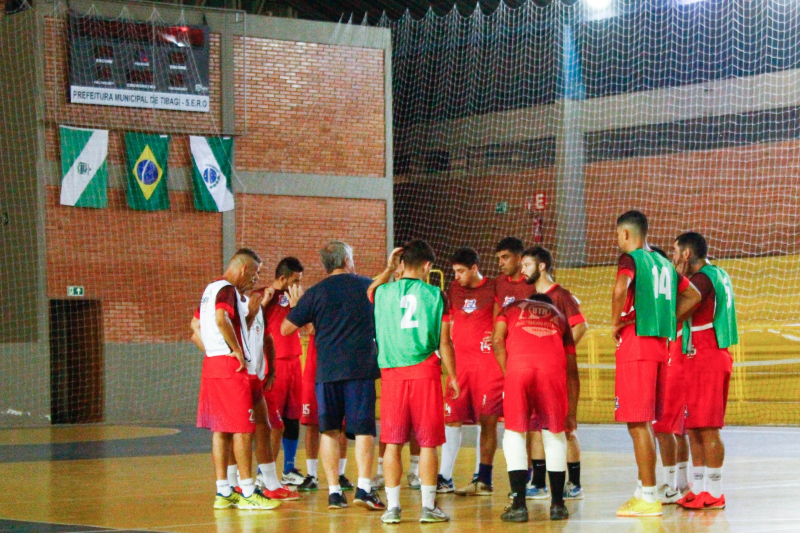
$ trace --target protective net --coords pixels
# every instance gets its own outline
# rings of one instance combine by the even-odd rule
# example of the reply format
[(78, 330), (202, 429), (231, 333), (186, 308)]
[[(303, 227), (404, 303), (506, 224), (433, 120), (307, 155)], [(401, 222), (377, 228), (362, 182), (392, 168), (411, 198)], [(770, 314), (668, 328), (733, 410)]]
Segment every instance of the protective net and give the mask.
[(395, 241), (421, 237), (433, 244), (446, 277), (452, 279), (446, 259), (458, 245), (477, 248), (486, 274), (497, 275), (494, 245), (509, 234), (548, 247), (555, 253), (557, 280), (577, 296), (592, 329), (579, 348), (582, 379), (581, 421), (613, 420), (613, 343), (610, 337), (610, 295), (618, 253), (614, 228), (616, 217), (628, 209), (640, 209), (650, 217), (650, 243), (669, 250), (676, 235), (693, 229), (709, 240), (711, 256), (731, 274), (736, 294), (741, 343), (732, 349), (735, 365), (728, 407), (728, 424), (796, 424), (800, 421), (798, 333), (800, 287), (798, 217), (798, 83), (800, 16), (795, 2), (699, 1), (662, 0), (554, 2), (528, 2), (514, 10), (502, 4), (491, 16), (478, 9), (466, 17), (455, 9), (448, 14), (380, 21), (393, 32)]

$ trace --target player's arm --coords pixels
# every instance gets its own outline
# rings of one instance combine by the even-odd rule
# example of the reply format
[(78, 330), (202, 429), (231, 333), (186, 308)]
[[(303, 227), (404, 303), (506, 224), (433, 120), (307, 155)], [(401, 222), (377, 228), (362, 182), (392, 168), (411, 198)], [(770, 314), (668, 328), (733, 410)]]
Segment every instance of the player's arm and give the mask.
[(442, 322), (440, 338), (439, 353), (441, 357), (442, 363), (449, 377), (448, 384), (453, 392), (451, 398), (454, 399), (458, 397), (460, 393), (456, 377), (456, 366), (453, 345), (450, 332), (450, 324), (449, 319)]
[(612, 337), (616, 340), (618, 339), (622, 328), (632, 323), (623, 321), (622, 314), (624, 309), (627, 296), (628, 288), (632, 280), (630, 276), (625, 273), (621, 273), (617, 275), (612, 295), (612, 318), (611, 322), (612, 326)]
[(399, 265), (403, 250), (402, 246), (394, 249), (391, 253), (385, 270), (375, 277), (373, 281), (367, 289), (367, 295), (371, 303), (374, 301), (374, 293), (378, 286), (388, 283)]
[(245, 369), (245, 361), (242, 350), (234, 331), (233, 325), (227, 311), (220, 308), (215, 310), (215, 320), (221, 334), (232, 351), (232, 356), (239, 360), (240, 366), (236, 371), (238, 372)]
[(688, 280), (688, 278), (683, 277), (679, 282), (677, 303), (676, 304), (676, 313), (678, 325), (689, 319), (699, 306), (703, 297), (697, 287)]
[(504, 320), (497, 320), (494, 324), (492, 340), (493, 349), (495, 356), (504, 376), (506, 375), (506, 368), (507, 354), (505, 342), (508, 334), (507, 322)]
[(268, 370), (264, 382), (264, 390), (267, 391), (271, 390), (275, 380), (276, 374), (276, 366), (275, 362), (276, 358), (274, 340), (271, 334), (267, 332), (265, 327), (265, 332), (263, 342), (263, 346), (264, 354)]
[(205, 349), (201, 339), (200, 332), (200, 321), (197, 317), (193, 316), (190, 324), (190, 328), (192, 332), (191, 341), (199, 348), (201, 352), (205, 354)]
[(585, 321), (575, 325), (571, 329), (575, 345), (579, 344), (580, 341), (587, 331), (588, 329), (588, 323)]
[(580, 388), (580, 384), (575, 346), (576, 342), (573, 337), (571, 328), (566, 327), (563, 342), (567, 360), (567, 381), (568, 403), (568, 414), (566, 420), (566, 431), (570, 432), (575, 430), (577, 426), (577, 411), (579, 400)]
[[(304, 292), (299, 285), (294, 285), (289, 287), (288, 292), (289, 305), (292, 310), (289, 315), (293, 312), (300, 302)], [(304, 326), (308, 322), (304, 322), (298, 325), (290, 321), (288, 315), (282, 323), (280, 330), (282, 336), (289, 336), (296, 332), (299, 328)]]

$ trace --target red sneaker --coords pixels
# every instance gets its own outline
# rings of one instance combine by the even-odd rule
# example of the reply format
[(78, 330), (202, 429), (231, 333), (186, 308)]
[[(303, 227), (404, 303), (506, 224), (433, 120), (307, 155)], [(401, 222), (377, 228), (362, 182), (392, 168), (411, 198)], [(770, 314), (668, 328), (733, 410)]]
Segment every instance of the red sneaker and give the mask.
[(707, 492), (703, 492), (697, 499), (702, 501), (702, 506), (698, 508), (706, 510), (719, 510), (725, 508), (725, 498), (723, 494), (718, 498), (714, 497)]
[(702, 502), (703, 500), (702, 495), (707, 493), (701, 493), (700, 495), (696, 495), (691, 491), (676, 502), (680, 506), (687, 509), (702, 509)]
[(266, 498), (274, 500), (291, 501), (296, 501), (301, 499), (301, 496), (297, 492), (291, 491), (282, 487), (272, 491), (265, 489), (262, 490), (262, 493)]

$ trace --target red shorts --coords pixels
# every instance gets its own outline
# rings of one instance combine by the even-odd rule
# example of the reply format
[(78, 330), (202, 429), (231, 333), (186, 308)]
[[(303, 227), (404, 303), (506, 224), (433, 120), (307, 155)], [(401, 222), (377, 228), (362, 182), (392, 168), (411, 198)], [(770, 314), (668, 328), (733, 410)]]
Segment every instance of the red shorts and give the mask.
[[(565, 419), (568, 413), (568, 404), (566, 371), (532, 368), (518, 368), (508, 372), (505, 379), (503, 408), (505, 420), (505, 428), (514, 431), (523, 433), (544, 428), (556, 434), (565, 431)], [(530, 425), (534, 414), (538, 415), (540, 428), (535, 428)]]
[(491, 367), (484, 367), (474, 366), (461, 368), (457, 367), (457, 379), (460, 390), (459, 398), (452, 400), (448, 387), (448, 397), (445, 403), (445, 423), (451, 423), (460, 422), (466, 424), (477, 424), (481, 416), (503, 416), (503, 386), (504, 378), (498, 364)]
[(670, 342), (669, 348), (670, 360), (667, 370), (667, 379), (662, 414), (652, 426), (655, 433), (669, 433), (677, 435), (685, 435), (686, 404), (685, 383), (684, 379), (682, 345), (680, 338), (675, 342)]
[(615, 420), (619, 422), (650, 422), (659, 419), (662, 415), (667, 383), (667, 363), (649, 360), (617, 362), (615, 380)]
[(302, 383), (301, 399), (302, 405), (302, 413), (300, 419), (300, 423), (304, 425), (319, 425), (318, 408), (315, 390), (315, 383), (312, 381), (303, 380)]
[(299, 356), (287, 359), (278, 359), (275, 361), (276, 371), (276, 378), (272, 388), (268, 394), (274, 406), (278, 408), (282, 417), (289, 419), (299, 419), (301, 415), (302, 364)]
[(250, 383), (250, 378), (246, 372), (236, 372), (240, 365), (236, 358), (227, 356), (204, 357), (200, 388), (197, 419), (197, 427), (207, 428), (214, 432), (231, 433), (253, 433), (255, 429), (253, 414), (253, 400)]
[[(718, 370), (704, 371), (696, 360), (689, 359), (686, 364), (685, 371), (686, 397), (687, 408), (686, 429), (709, 428), (723, 428), (731, 374), (731, 370)], [(727, 350), (719, 350), (721, 356), (730, 361), (730, 357)], [(728, 362), (729, 368), (733, 365)], [(721, 366), (726, 366), (724, 361)]]
[(380, 434), (381, 442), (389, 444), (401, 444), (409, 442), (412, 430), (420, 446), (426, 448), (434, 448), (445, 443), (444, 402), (440, 378), (421, 378), (404, 380), (382, 380), (380, 410), (381, 429)]

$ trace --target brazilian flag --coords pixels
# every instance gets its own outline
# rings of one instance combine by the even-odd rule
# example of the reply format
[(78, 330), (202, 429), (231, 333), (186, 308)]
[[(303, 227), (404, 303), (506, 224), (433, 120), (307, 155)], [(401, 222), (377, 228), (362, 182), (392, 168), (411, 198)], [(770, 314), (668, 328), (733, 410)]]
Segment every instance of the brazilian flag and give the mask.
[(125, 136), (127, 159), (127, 198), (129, 207), (136, 210), (143, 210), (152, 211), (169, 209), (170, 205), (167, 187), (167, 166), (169, 151), (169, 135), (147, 134), (129, 131)]

